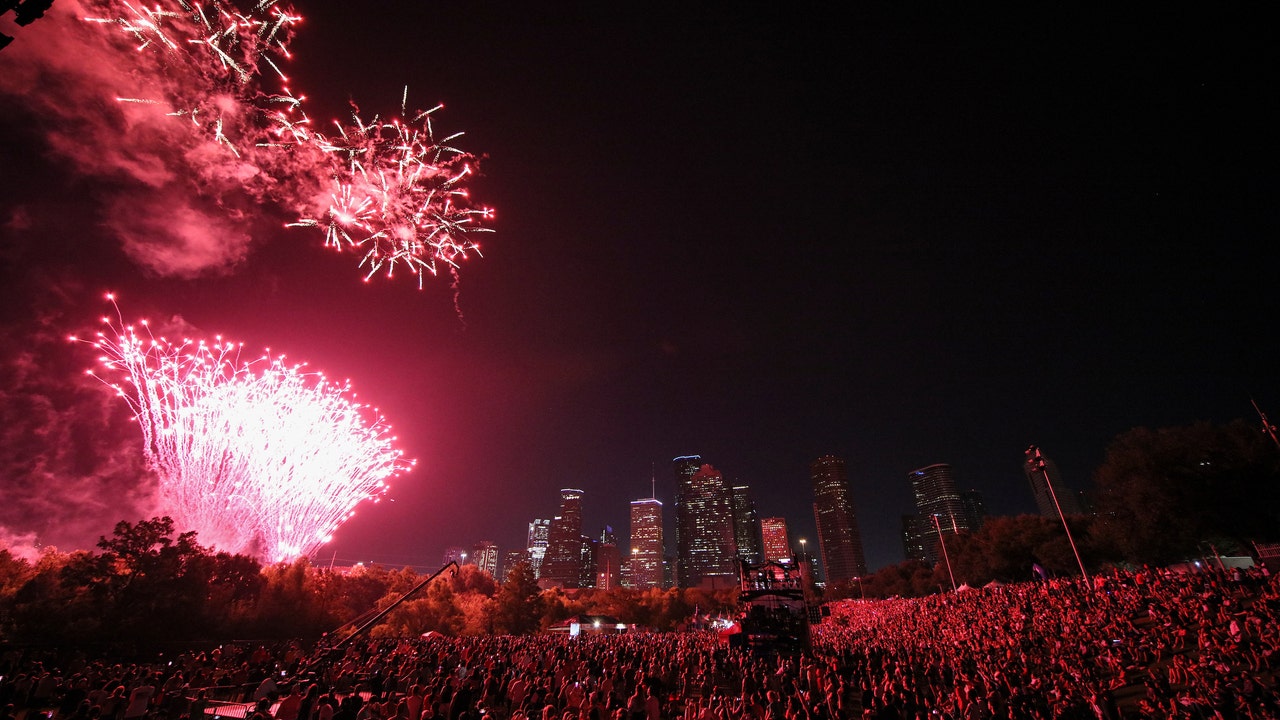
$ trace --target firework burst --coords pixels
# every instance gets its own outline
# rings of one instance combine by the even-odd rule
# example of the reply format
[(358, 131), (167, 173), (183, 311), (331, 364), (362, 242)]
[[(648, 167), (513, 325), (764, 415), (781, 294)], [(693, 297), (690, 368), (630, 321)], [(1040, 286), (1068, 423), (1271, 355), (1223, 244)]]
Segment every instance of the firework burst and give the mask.
[(419, 277), (420, 287), (425, 274), (438, 273), (438, 263), (456, 271), (460, 262), (471, 254), (480, 255), (480, 247), (471, 234), (492, 231), (479, 225), (479, 221), (492, 217), (492, 209), (472, 207), (463, 181), (471, 174), (472, 157), (449, 143), (462, 136), (460, 132), (436, 141), (430, 116), (444, 106), (439, 105), (405, 122), (398, 120), (363, 122), (357, 113), (349, 126), (338, 125), (338, 136), (313, 135), (311, 139), (323, 153), (334, 161), (332, 190), (329, 205), (321, 218), (303, 218), (293, 225), (324, 229), (327, 244), (339, 250), (352, 248), (363, 254), (359, 265), (367, 269), (366, 280), (385, 267), (389, 277), (398, 263)]
[(390, 430), (375, 409), (356, 403), (349, 384), (336, 384), (300, 365), (287, 365), (283, 356), (265, 356), (249, 362), (240, 361), (241, 346), (218, 337), (211, 342), (185, 339), (178, 343), (152, 335), (148, 324), (126, 325), (117, 312), (117, 320), (102, 318), (107, 328), (89, 343), (100, 350), (101, 374), (89, 371), (128, 402), (143, 432), (145, 458), (160, 478), (159, 499), (162, 511), (173, 516), (179, 528), (196, 531), (203, 544), (273, 562), (313, 554), (364, 500), (376, 500), (387, 490), (386, 480), (412, 466), (394, 446)]
[[(303, 107), (304, 99), (290, 90), (281, 66), (289, 58), (288, 43), (301, 17), (277, 0), (261, 0), (244, 9), (226, 0), (212, 0), (204, 5), (189, 0), (165, 0), (149, 6), (138, 6), (121, 0), (96, 0), (92, 6), (98, 13), (85, 21), (120, 30), (119, 50), (136, 56), (132, 67), (146, 90), (146, 97), (118, 97), (117, 101), (146, 107), (153, 106), (175, 117), (188, 120), (198, 137), (215, 145), (226, 155), (221, 161), (207, 152), (188, 152), (210, 167), (201, 167), (201, 175), (250, 179), (254, 192), (295, 209), (297, 219), (288, 226), (315, 228), (323, 233), (326, 246), (359, 254), (366, 281), (381, 270), (391, 277), (398, 266), (417, 276), (420, 288), (425, 277), (445, 268), (454, 275), (463, 259), (481, 254), (474, 234), (491, 231), (480, 224), (494, 215), (491, 209), (472, 205), (466, 187), (477, 159), (452, 144), (462, 133), (456, 133), (437, 141), (430, 119), (442, 106), (414, 114), (411, 119), (363, 121), (356, 112), (349, 123), (338, 123), (332, 136), (314, 130)], [(401, 104), (401, 118), (406, 118), (407, 89)]]
[[(289, 57), (287, 44), (300, 17), (274, 0), (261, 0), (246, 11), (220, 0), (199, 4), (183, 0), (146, 6), (123, 2), (99, 0), (91, 5), (99, 14), (84, 20), (118, 28), (136, 52), (136, 67), (153, 97), (116, 99), (121, 102), (151, 104), (165, 109), (171, 115), (185, 118), (205, 136), (226, 147), (235, 157), (242, 157), (269, 124), (268, 112), (283, 107), (289, 110), (298, 108), (286, 86), (280, 62)], [(267, 92), (260, 81), (266, 68), (280, 81), (280, 88)]]

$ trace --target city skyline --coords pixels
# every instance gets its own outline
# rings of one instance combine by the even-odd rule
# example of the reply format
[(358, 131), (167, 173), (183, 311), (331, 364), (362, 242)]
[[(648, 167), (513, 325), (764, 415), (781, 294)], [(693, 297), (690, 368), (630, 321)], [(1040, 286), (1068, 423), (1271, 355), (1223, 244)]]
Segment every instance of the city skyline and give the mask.
[[(786, 517), (760, 515), (748, 486), (728, 487), (719, 482), (710, 490), (703, 486), (692, 489), (698, 511), (712, 507), (712, 517), (686, 521), (689, 526), (711, 524), (695, 530), (714, 535), (731, 529), (735, 541), (728, 553), (724, 541), (667, 546), (662, 502), (651, 496), (630, 501), (630, 531), (624, 548), (611, 524), (602, 527), (599, 542), (590, 537), (587, 529), (577, 525), (581, 546), (596, 543), (598, 551), (611, 546), (609, 558), (630, 563), (626, 584), (632, 587), (660, 587), (664, 560), (675, 564), (676, 585), (689, 588), (703, 584), (706, 567), (711, 566), (715, 576), (731, 575), (723, 564), (705, 559), (709, 553), (719, 561), (738, 559), (754, 564), (791, 558), (804, 552), (808, 537), (792, 538)], [(827, 566), (834, 565), (837, 582), (873, 573), (861, 552), (863, 541), (853, 510), (846, 507), (850, 487), (842, 459), (827, 455), (810, 462), (815, 518), (826, 515), (832, 528), (829, 541), (818, 531), (814, 533), (821, 576), (827, 581)], [(914, 559), (934, 562), (932, 547), (937, 543), (935, 530), (923, 522), (917, 535), (911, 529), (922, 518), (932, 518), (937, 510), (948, 516), (946, 532), (975, 531), (986, 517), (983, 499), (977, 491), (956, 491), (948, 464), (936, 464), (907, 473), (907, 481), (916, 499), (917, 514), (903, 516), (904, 556), (887, 564)], [(575, 519), (560, 526), (563, 562), (574, 557), (566, 541), (588, 502), (580, 490), (561, 489), (561, 514), (550, 521), (538, 519), (529, 522), (526, 547), (504, 553), (523, 553), (537, 574), (555, 585), (571, 588), (560, 574), (542, 575), (537, 560), (549, 544), (547, 528), (563, 522), (565, 514)], [(677, 485), (718, 480), (719, 473), (698, 455), (673, 457)], [(616, 583), (615, 569), (590, 556), (585, 548), (578, 557), (584, 565), (571, 576), (584, 578), (593, 571), (603, 579), (605, 573)], [(695, 569), (680, 571), (680, 564), (691, 558)], [(720, 493), (719, 504), (705, 494)], [(827, 541), (832, 544), (829, 552), (823, 549)]]
[[(1026, 447), (1040, 447), (1072, 491), (1088, 491), (1113, 439), (1134, 428), (1260, 420), (1254, 406), (1280, 417), (1270, 318), (1280, 315), (1274, 284), (1276, 67), (1260, 12), (1238, 5), (1191, 13), (1037, 7), (1014, 10), (915, 7), (819, 8), (802, 17), (774, 8), (684, 8), (679, 22), (648, 8), (479, 7), (389, 0), (364, 13), (332, 0), (300, 0), (288, 58), (275, 58), (315, 128), (428, 111), (437, 137), (471, 155), (464, 188), (475, 205), (494, 208), (478, 253), (425, 275), (361, 268), (357, 249), (335, 250), (273, 181), (298, 155), (233, 151), (160, 105), (118, 101), (154, 97), (142, 56), (117, 24), (88, 24), (63, 2), (20, 33), (0, 17), (0, 31), (17, 38), (0, 52), (0, 420), (1, 540), (29, 550), (90, 548), (118, 522), (153, 516), (156, 482), (143, 468), (143, 437), (124, 403), (84, 374), (96, 353), (65, 338), (93, 333), (115, 292), (123, 315), (183, 337), (230, 339), (248, 360), (270, 352), (352, 387), (384, 416), (412, 469), (354, 512), (315, 553), (316, 563), (434, 564), (446, 546), (518, 547), (532, 518), (552, 518), (560, 488), (583, 491), (582, 532), (595, 538), (606, 524), (627, 535), (629, 501), (656, 495), (675, 543), (674, 457), (699, 454), (729, 487), (748, 486), (760, 516), (781, 516), (817, 556), (809, 463), (827, 454), (845, 459), (869, 571), (902, 559), (902, 514), (915, 511), (906, 473), (945, 462), (959, 491), (978, 490), (990, 516), (1039, 512), (1023, 467)], [(268, 68), (258, 92), (275, 95), (283, 81)]]

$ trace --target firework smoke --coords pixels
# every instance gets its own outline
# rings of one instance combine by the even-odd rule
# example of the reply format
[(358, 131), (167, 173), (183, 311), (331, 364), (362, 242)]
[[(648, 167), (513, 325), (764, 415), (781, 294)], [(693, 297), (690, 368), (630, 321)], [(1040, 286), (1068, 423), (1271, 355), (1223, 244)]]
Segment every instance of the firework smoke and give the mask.
[(63, 0), (6, 53), (16, 62), (0, 76), (0, 93), (19, 98), (44, 129), (47, 145), (86, 175), (108, 181), (111, 188), (103, 193), (104, 222), (134, 261), (157, 274), (184, 276), (230, 270), (247, 258), (254, 234), (253, 221), (266, 206), (285, 209), (294, 226), (318, 228), (328, 246), (356, 251), (366, 278), (399, 265), (422, 278), (443, 265), (454, 273), (460, 261), (480, 251), (472, 236), (492, 211), (471, 206), (464, 186), (476, 159), (449, 144), (458, 134), (436, 142), (427, 111), (408, 121), (355, 118), (330, 137), (314, 130), (284, 71), (291, 59), (287, 47), (300, 17), (278, 0), (258, 0), (245, 8), (226, 0), (167, 0), (144, 6), (118, 0)]
[(4, 479), (4, 502), (0, 504), (0, 546), (31, 559), (50, 548), (69, 550), (89, 548), (123, 518), (140, 519), (153, 516), (156, 481), (136, 447), (136, 436), (127, 423), (127, 409), (101, 390), (99, 384), (77, 372), (84, 360), (65, 343), (65, 319), (54, 298), (47, 297), (33, 324), (0, 328), (0, 478)]
[(103, 318), (107, 328), (91, 343), (101, 351), (102, 380), (126, 400), (143, 432), (145, 459), (159, 477), (158, 504), (182, 530), (196, 530), (201, 543), (274, 562), (314, 553), (353, 512), (358, 503), (381, 496), (389, 478), (409, 468), (376, 410), (355, 402), (349, 386), (328, 381), (322, 374), (306, 371), (302, 365), (287, 365), (282, 356), (240, 362), (240, 346), (223, 340), (173, 342), (151, 335), (146, 322), (141, 323), (142, 335), (133, 326)]

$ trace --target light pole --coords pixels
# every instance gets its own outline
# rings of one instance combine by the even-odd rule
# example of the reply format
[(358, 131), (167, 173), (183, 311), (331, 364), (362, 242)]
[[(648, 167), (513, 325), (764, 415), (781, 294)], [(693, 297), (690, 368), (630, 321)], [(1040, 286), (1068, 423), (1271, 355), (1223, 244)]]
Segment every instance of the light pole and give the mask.
[(1087, 585), (1089, 581), (1089, 576), (1081, 559), (1073, 539), (1068, 525), (1060, 506), (1050, 479), (1047, 464), (1038, 447), (1033, 445), (1028, 448), (1028, 452), (1031, 456), (1032, 468), (1042, 472), (1047, 489), (1062, 522), (1070, 545), (1077, 561), (1083, 577)]
[(939, 542), (944, 555), (944, 559), (947, 567), (951, 584), (954, 592), (958, 589), (957, 588), (945, 543), (940, 527), (938, 519), (938, 514), (934, 513), (932, 517)]
[(799, 562), (804, 562), (807, 556), (806, 551), (807, 540), (804, 538), (800, 538), (799, 541), (801, 545), (801, 554)]

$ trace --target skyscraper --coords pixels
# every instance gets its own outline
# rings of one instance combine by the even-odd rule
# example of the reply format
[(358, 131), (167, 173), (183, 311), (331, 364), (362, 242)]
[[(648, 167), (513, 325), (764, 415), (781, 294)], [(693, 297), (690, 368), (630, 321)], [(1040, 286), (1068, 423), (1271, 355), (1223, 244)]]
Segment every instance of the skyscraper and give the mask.
[(731, 487), (731, 496), (735, 541), (737, 548), (737, 556), (753, 564), (759, 564), (763, 558), (763, 554), (760, 519), (756, 510), (755, 501), (751, 495), (749, 487), (740, 485)]
[(630, 505), (630, 533), (631, 539), (630, 574), (632, 587), (642, 589), (663, 587), (663, 560), (664, 552), (662, 503), (654, 497), (632, 501)]
[(474, 564), (492, 576), (497, 578), (498, 562), (498, 549), (497, 544), (491, 541), (483, 540), (476, 543), (473, 549), (471, 557)]
[[(1058, 519), (1059, 515), (1058, 508), (1054, 503), (1055, 494), (1063, 515), (1073, 515), (1082, 514), (1083, 509), (1077, 494), (1064, 484), (1059, 469), (1053, 460), (1040, 454), (1039, 459), (1043, 461), (1043, 469), (1037, 460), (1038, 448), (1034, 446), (1028, 448), (1024, 455), (1023, 472), (1029, 482), (1040, 516)], [(1052, 482), (1052, 493), (1049, 483)], [(1044, 476), (1048, 472), (1048, 479)]]
[(529, 562), (529, 555), (526, 549), (508, 550), (503, 557), (500, 569), (500, 577), (496, 578), (499, 583), (504, 582), (511, 571), (519, 564), (523, 562)]
[(678, 582), (681, 587), (722, 586), (736, 582), (737, 572), (735, 561), (737, 549), (735, 540), (731, 492), (721, 473), (709, 464), (702, 464), (692, 473), (688, 473), (690, 456), (675, 458), (677, 481), (676, 504)]
[(781, 517), (761, 518), (763, 554), (763, 560), (769, 562), (790, 561), (793, 554), (790, 547), (787, 527), (785, 518)]
[(971, 530), (969, 520), (954, 482), (953, 470), (949, 464), (941, 463), (911, 471), (908, 476), (920, 521), (921, 536), (929, 561), (936, 562), (941, 557), (939, 531), (944, 535)]
[(985, 503), (982, 494), (974, 488), (960, 493), (961, 504), (969, 529), (974, 532), (980, 530), (986, 519)]
[(868, 574), (850, 484), (843, 458), (827, 455), (814, 460), (809, 467), (814, 495), (814, 511), (822, 566), (828, 584), (834, 584)]
[(925, 532), (924, 523), (920, 515), (916, 514), (901, 515), (903, 545), (905, 558), (909, 560), (917, 560), (929, 563), (933, 562), (925, 543)]
[(535, 577), (540, 577), (541, 568), (549, 543), (549, 536), (551, 520), (547, 519), (536, 519), (529, 523), (528, 531), (527, 550), (529, 558)]
[(445, 548), (443, 559), (443, 564), (447, 564), (454, 561), (460, 565), (464, 564), (467, 556), (465, 551), (462, 547), (454, 546)]
[(607, 526), (602, 533), (596, 550), (595, 563), (596, 576), (593, 587), (603, 590), (611, 590), (619, 587), (621, 575), (621, 554), (618, 547), (616, 536), (611, 526)]
[(598, 577), (597, 570), (598, 557), (601, 544), (599, 540), (583, 534), (580, 538), (580, 552), (578, 581), (576, 587), (583, 588), (595, 588)]
[(676, 514), (675, 535), (675, 544), (677, 549), (682, 546), (681, 534), (682, 530), (680, 518), (681, 514), (681, 501), (680, 489), (689, 483), (691, 479), (701, 466), (702, 462), (700, 455), (690, 455), (673, 458), (673, 465), (677, 488), (674, 500), (674, 509)]
[(583, 563), (582, 510), (582, 490), (567, 488), (561, 490), (560, 514), (551, 520), (548, 536), (548, 545), (539, 576), (540, 580), (566, 588), (577, 588), (582, 585)]

